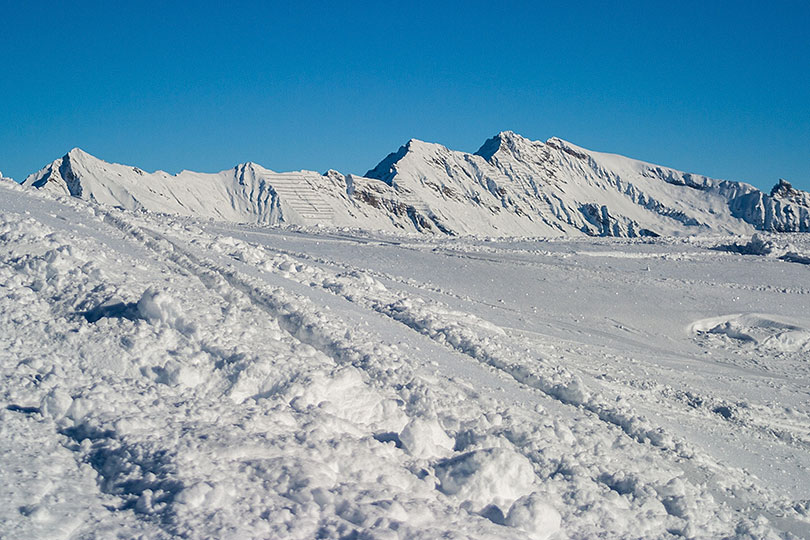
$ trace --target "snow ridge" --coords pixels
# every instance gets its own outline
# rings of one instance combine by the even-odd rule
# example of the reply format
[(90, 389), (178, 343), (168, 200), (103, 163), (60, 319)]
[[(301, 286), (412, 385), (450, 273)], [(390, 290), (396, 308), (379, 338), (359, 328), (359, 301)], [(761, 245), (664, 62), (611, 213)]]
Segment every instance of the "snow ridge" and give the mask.
[(769, 194), (743, 183), (713, 179), (615, 155), (590, 151), (553, 136), (545, 142), (531, 140), (507, 130), (489, 139), (473, 154), (451, 150), (441, 145), (412, 139), (361, 177), (332, 171), (322, 174), (310, 171), (277, 173), (251, 162), (214, 174), (183, 171), (173, 176), (161, 171), (149, 173), (135, 167), (104, 162), (76, 148), (29, 177), (22, 184), (56, 193), (129, 209), (269, 225), (351, 227), (360, 229), (459, 235), (510, 236), (598, 236), (631, 237), (706, 234), (751, 234), (756, 230), (776, 232), (810, 232), (810, 194), (797, 190), (782, 179)]

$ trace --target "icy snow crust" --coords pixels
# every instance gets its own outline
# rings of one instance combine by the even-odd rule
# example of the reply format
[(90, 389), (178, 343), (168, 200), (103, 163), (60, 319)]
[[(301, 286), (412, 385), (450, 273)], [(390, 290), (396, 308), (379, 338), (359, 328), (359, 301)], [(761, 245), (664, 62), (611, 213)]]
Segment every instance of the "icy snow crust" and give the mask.
[(58, 198), (9, 183), (0, 189), (0, 538), (553, 538), (806, 538), (810, 529), (810, 425), (807, 298), (807, 238), (781, 235), (759, 237), (752, 248), (747, 238), (508, 240), (465, 239), (225, 224), (118, 209), (70, 197)]
[(707, 178), (615, 155), (589, 151), (554, 137), (544, 143), (529, 140), (511, 132), (503, 132), (485, 142), (476, 154), (452, 151), (440, 145), (413, 139), (361, 177), (330, 171), (322, 175), (311, 171), (277, 173), (250, 162), (213, 175), (184, 171), (174, 176), (163, 172), (147, 173), (135, 167), (107, 163), (76, 149), (24, 180), (25, 185), (124, 208), (248, 223), (353, 227), (371, 230), (432, 233), (437, 235), (650, 237), (662, 235), (727, 234), (750, 234), (755, 230), (786, 232), (810, 232), (810, 195), (795, 189), (782, 180), (769, 195), (747, 184)]

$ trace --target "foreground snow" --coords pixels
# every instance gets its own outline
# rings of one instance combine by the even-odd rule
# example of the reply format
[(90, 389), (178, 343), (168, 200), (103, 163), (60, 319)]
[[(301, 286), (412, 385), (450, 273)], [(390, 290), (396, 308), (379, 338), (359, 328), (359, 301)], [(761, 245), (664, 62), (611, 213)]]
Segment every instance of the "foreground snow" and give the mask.
[(810, 404), (810, 321), (807, 316), (809, 241), (800, 236), (626, 240), (494, 241), (236, 226), (109, 209), (73, 199), (57, 199), (10, 184), (0, 186), (0, 486), (0, 538), (438, 538), (801, 538), (810, 536)]

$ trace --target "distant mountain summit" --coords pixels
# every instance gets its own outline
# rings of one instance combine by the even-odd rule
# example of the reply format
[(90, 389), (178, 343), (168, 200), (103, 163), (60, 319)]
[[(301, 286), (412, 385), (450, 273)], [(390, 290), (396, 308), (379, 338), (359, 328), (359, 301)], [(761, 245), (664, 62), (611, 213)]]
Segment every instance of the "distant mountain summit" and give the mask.
[(107, 163), (76, 148), (24, 180), (23, 185), (125, 208), (262, 224), (322, 225), (458, 235), (471, 234), (494, 236), (546, 236), (579, 235), (631, 237), (717, 233), (750, 234), (756, 230), (810, 232), (810, 195), (781, 180), (768, 195), (748, 184), (708, 178), (611, 154), (590, 151), (555, 137), (545, 142), (533, 141), (507, 130), (485, 141), (475, 154), (451, 150), (441, 145), (412, 139), (361, 177), (330, 170), (324, 174), (308, 171), (277, 173), (250, 162), (215, 174), (186, 171), (173, 175), (160, 171), (150, 174), (136, 167)]

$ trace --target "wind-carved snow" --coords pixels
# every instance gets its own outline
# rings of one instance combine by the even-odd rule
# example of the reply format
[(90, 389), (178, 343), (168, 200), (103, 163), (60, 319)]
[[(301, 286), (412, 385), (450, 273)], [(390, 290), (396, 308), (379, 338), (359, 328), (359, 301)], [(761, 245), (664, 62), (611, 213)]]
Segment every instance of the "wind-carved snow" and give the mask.
[(147, 173), (136, 167), (106, 163), (76, 148), (25, 180), (24, 185), (133, 210), (139, 209), (226, 221), (275, 225), (322, 226), (451, 235), (518, 236), (578, 236), (647, 237), (712, 233), (749, 234), (756, 230), (783, 232), (810, 232), (810, 195), (781, 180), (768, 195), (747, 184), (713, 179), (614, 155), (590, 151), (554, 137), (545, 142), (531, 141), (507, 130), (486, 141), (475, 154), (450, 150), (438, 144), (412, 139), (361, 177), (330, 171), (324, 174), (308, 171), (277, 173), (250, 162), (213, 175), (184, 171), (173, 176), (163, 172)]
[[(218, 223), (127, 210), (9, 185), (0, 187), (0, 367), (1, 378), (0, 536), (12, 538), (74, 537), (403, 538), (673, 538), (802, 538), (810, 525), (806, 488), (810, 442), (805, 331), (806, 266), (773, 256), (787, 240), (780, 234), (757, 238), (766, 248), (737, 251), (731, 247), (756, 241), (710, 237), (678, 239), (483, 240), (337, 231), (318, 232)], [(796, 236), (789, 251), (799, 256), (810, 253), (808, 241)]]

